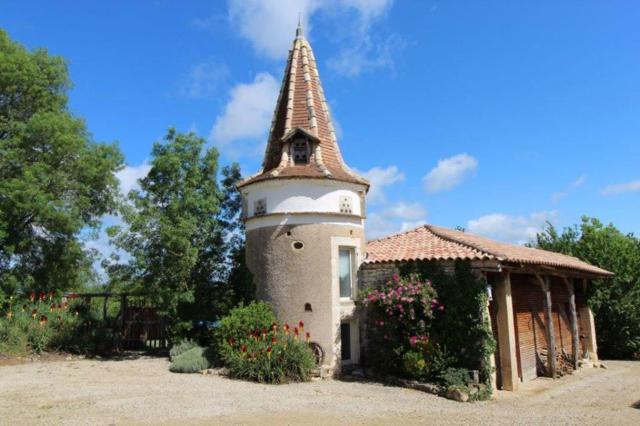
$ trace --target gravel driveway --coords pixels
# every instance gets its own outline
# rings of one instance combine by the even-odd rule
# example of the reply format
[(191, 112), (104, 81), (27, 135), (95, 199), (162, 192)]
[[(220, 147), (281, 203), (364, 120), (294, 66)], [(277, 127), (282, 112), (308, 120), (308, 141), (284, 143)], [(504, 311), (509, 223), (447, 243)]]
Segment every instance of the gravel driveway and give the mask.
[(34, 363), (0, 367), (0, 425), (53, 424), (312, 424), (508, 424), (559, 424), (640, 425), (640, 362), (606, 362), (608, 369), (588, 369), (559, 380), (537, 379), (516, 393), (498, 392), (495, 399), (487, 402), (462, 404), (416, 391), (368, 383), (353, 383), (330, 380), (300, 384), (273, 386), (242, 382), (215, 375), (183, 375), (169, 373), (166, 359), (143, 358), (135, 360), (113, 361), (83, 360)]

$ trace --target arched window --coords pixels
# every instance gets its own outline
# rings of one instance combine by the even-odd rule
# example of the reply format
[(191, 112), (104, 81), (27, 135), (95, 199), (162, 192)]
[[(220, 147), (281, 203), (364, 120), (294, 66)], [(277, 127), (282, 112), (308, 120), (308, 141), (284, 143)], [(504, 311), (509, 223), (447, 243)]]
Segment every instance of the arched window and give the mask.
[(309, 152), (308, 141), (302, 138), (298, 138), (293, 141), (293, 147), (292, 151), (293, 155), (293, 159), (295, 164), (307, 164), (309, 160)]

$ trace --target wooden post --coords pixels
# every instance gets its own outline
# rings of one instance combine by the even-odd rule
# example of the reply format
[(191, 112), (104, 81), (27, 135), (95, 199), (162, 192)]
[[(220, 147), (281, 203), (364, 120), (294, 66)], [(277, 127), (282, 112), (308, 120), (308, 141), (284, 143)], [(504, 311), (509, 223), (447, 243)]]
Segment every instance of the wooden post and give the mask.
[(547, 355), (548, 373), (549, 377), (555, 378), (556, 372), (556, 356), (555, 335), (552, 312), (552, 302), (548, 275), (543, 277), (536, 273), (536, 277), (543, 291), (545, 296), (543, 300), (544, 301), (547, 348)]
[(107, 324), (106, 323), (107, 315), (107, 307), (109, 295), (104, 297), (103, 308), (103, 323)]
[(579, 331), (577, 317), (577, 313), (575, 299), (575, 290), (573, 280), (566, 277), (564, 279), (569, 295), (569, 302), (571, 318), (572, 348), (573, 358), (572, 356), (573, 368), (577, 369), (578, 366), (579, 354), (580, 347), (579, 346)]
[[(586, 349), (588, 350), (590, 359), (593, 363), (598, 364), (597, 343), (595, 325), (595, 321), (593, 313), (588, 306), (584, 306), (581, 310), (581, 315), (585, 320), (586, 324), (584, 324), (586, 330), (584, 330), (587, 334), (586, 345)], [(588, 280), (584, 278), (583, 285), (586, 290), (588, 284)]]
[(502, 388), (505, 390), (514, 391), (518, 388), (519, 380), (516, 350), (515, 321), (513, 309), (510, 274), (507, 271), (497, 275), (497, 282), (493, 283), (494, 293), (493, 297), (496, 304), (496, 317), (498, 341)]

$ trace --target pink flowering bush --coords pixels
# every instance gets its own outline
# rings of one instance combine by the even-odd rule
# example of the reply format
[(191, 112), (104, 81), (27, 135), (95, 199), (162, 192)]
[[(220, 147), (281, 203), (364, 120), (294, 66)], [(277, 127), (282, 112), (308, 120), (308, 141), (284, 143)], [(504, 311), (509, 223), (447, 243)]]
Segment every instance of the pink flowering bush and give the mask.
[(436, 291), (429, 280), (421, 280), (415, 275), (404, 277), (395, 276), (381, 288), (367, 290), (362, 294), (361, 303), (367, 311), (369, 348), (368, 355), (373, 367), (382, 372), (417, 378), (427, 378), (435, 368), (440, 368), (441, 355), (437, 345), (430, 338), (431, 324), (436, 316), (444, 312), (445, 306), (439, 302)]

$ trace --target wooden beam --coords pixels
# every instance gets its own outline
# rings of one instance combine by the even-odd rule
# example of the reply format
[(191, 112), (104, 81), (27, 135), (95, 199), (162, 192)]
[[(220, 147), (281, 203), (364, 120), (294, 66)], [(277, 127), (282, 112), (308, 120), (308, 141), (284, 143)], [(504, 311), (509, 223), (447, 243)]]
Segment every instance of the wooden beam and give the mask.
[(607, 277), (605, 276), (567, 268), (554, 267), (543, 265), (531, 265), (510, 263), (504, 263), (501, 265), (504, 270), (508, 270), (512, 273), (523, 274), (544, 274), (552, 276), (581, 278), (590, 279), (602, 279)]
[(536, 273), (536, 278), (545, 296), (543, 300), (544, 302), (546, 329), (545, 335), (547, 342), (547, 357), (548, 373), (549, 377), (555, 378), (556, 372), (556, 356), (555, 335), (552, 312), (552, 303), (549, 280), (548, 276), (542, 276)]
[(577, 369), (578, 365), (579, 355), (579, 330), (578, 326), (576, 305), (575, 298), (575, 291), (574, 284), (573, 280), (568, 278), (563, 278), (569, 294), (569, 304), (571, 317), (570, 319), (571, 323), (572, 343), (572, 351), (573, 355), (572, 360), (574, 369)]
[(502, 389), (512, 391), (518, 390), (519, 380), (517, 362), (516, 335), (515, 332), (515, 318), (513, 308), (512, 293), (510, 275), (508, 272), (493, 275), (494, 303), (496, 303), (496, 320), (500, 367)]

